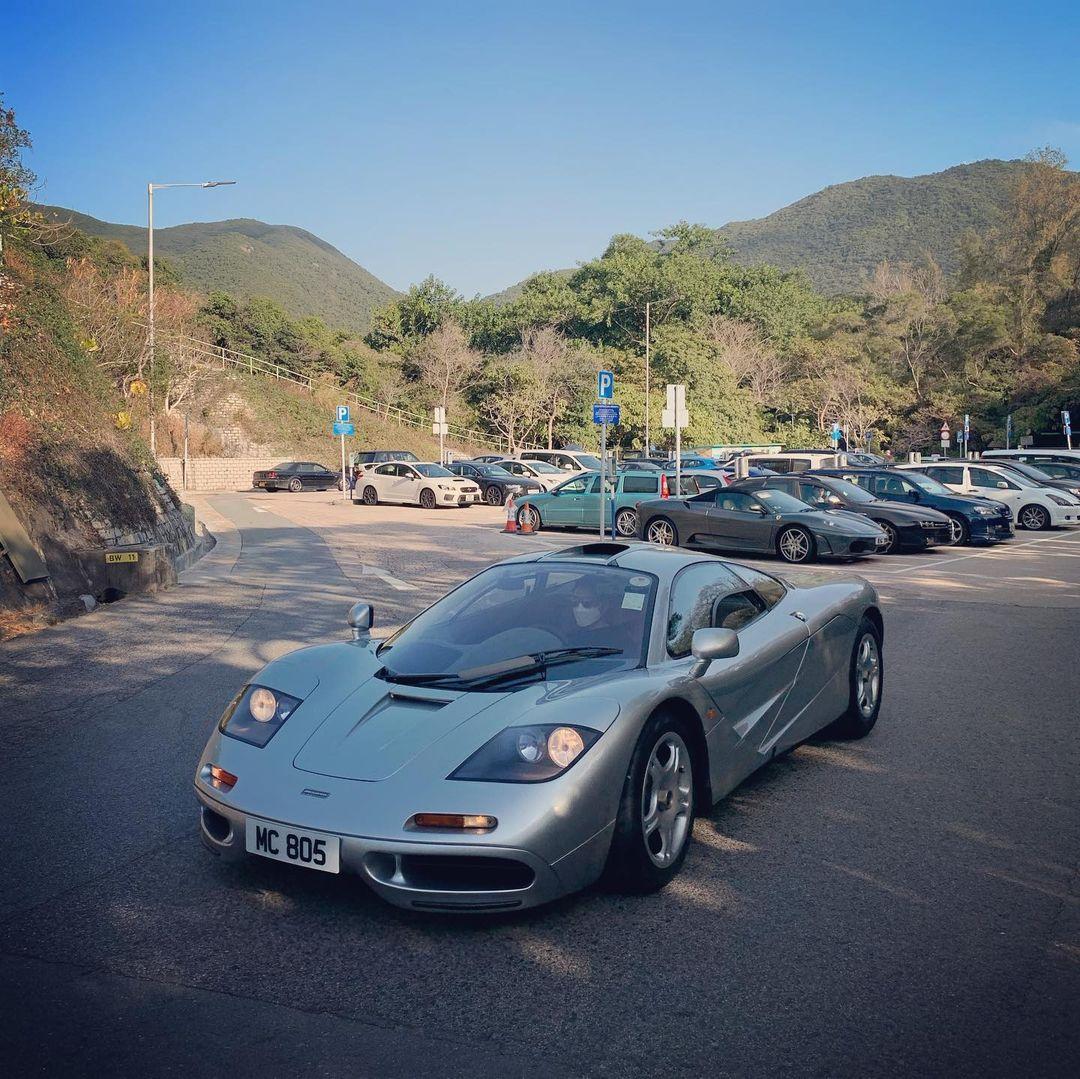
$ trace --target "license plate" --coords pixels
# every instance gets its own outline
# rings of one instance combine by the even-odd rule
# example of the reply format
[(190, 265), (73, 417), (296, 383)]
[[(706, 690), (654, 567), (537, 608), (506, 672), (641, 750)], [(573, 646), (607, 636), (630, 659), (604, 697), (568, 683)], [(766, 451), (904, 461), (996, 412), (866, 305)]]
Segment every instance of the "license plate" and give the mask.
[(879, 536), (875, 538), (875, 542), (877, 546), (885, 546), (888, 542), (888, 536)]
[(246, 850), (250, 853), (331, 873), (340, 873), (340, 837), (295, 828), (248, 817), (246, 821)]

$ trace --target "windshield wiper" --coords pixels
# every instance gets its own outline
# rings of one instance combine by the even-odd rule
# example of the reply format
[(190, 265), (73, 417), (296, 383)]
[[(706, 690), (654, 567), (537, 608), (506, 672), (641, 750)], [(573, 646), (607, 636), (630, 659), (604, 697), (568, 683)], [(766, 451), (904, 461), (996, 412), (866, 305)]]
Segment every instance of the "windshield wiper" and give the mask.
[(573, 646), (529, 654), (466, 670), (456, 673), (397, 674), (384, 667), (381, 673), (386, 680), (404, 684), (429, 685), (439, 688), (465, 688), (474, 689), (521, 677), (544, 673), (549, 667), (581, 659), (622, 654), (624, 649), (599, 646)]

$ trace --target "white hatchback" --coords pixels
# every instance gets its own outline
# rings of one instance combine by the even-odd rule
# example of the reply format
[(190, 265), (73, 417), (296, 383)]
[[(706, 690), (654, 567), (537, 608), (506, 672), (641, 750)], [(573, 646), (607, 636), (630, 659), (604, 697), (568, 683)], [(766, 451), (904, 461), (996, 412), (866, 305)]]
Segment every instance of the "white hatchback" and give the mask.
[(918, 471), (933, 478), (960, 494), (986, 498), (1009, 506), (1018, 527), (1033, 530), (1080, 523), (1080, 500), (1063, 491), (1039, 486), (1013, 470), (984, 460), (977, 463), (962, 461), (896, 466), (903, 470)]
[(434, 463), (396, 461), (367, 467), (356, 480), (356, 490), (365, 505), (376, 505), (381, 502), (419, 505), (427, 510), (443, 506), (470, 506), (481, 501), (481, 491), (475, 481), (457, 476), (442, 466)]

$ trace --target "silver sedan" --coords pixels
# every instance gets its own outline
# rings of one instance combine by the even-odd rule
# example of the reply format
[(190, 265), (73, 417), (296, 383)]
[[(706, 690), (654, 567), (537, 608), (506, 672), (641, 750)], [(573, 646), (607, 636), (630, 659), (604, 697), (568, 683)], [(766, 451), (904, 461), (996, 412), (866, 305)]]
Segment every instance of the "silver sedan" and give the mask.
[(353, 640), (298, 650), (270, 663), (239, 691), (209, 738), (195, 773), (202, 840), (220, 858), (266, 857), (316, 871), (356, 873), (386, 900), (411, 910), (496, 911), (539, 905), (601, 879), (612, 888), (638, 893), (659, 889), (680, 872), (696, 817), (775, 756), (827, 728), (835, 737), (863, 737), (873, 728), (881, 705), (883, 622), (876, 591), (860, 577), (811, 577), (795, 583), (710, 556), (637, 544), (593, 543), (554, 552), (528, 554), (493, 565), (456, 588), (385, 640), (371, 639), (372, 607), (360, 602), (350, 612)]

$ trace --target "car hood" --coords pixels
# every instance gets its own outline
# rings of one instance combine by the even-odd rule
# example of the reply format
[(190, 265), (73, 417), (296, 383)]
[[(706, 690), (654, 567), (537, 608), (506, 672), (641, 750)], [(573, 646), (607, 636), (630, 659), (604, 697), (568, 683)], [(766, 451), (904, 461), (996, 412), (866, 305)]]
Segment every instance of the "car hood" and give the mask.
[(892, 515), (913, 522), (925, 520), (932, 521), (937, 524), (948, 525), (950, 519), (944, 514), (928, 506), (923, 507), (917, 504), (886, 500), (880, 500), (875, 503), (867, 503), (867, 512), (871, 513), (877, 509), (885, 509)]
[(794, 522), (802, 521), (827, 533), (842, 532), (849, 535), (866, 536), (875, 536), (881, 533), (881, 528), (862, 514), (846, 510), (831, 510), (811, 510), (806, 512), (785, 514), (785, 519)]
[(252, 681), (298, 695), (304, 702), (274, 739), (283, 751), (288, 746), (294, 768), (314, 774), (364, 782), (386, 781), (426, 753), (444, 757), (455, 767), (508, 725), (577, 723), (587, 714), (589, 727), (605, 731), (619, 713), (619, 704), (603, 694), (611, 674), (570, 682), (553, 680), (526, 685), (513, 691), (460, 692), (392, 683), (375, 676), (383, 667), (371, 646), (342, 644), (301, 650), (269, 665)]

